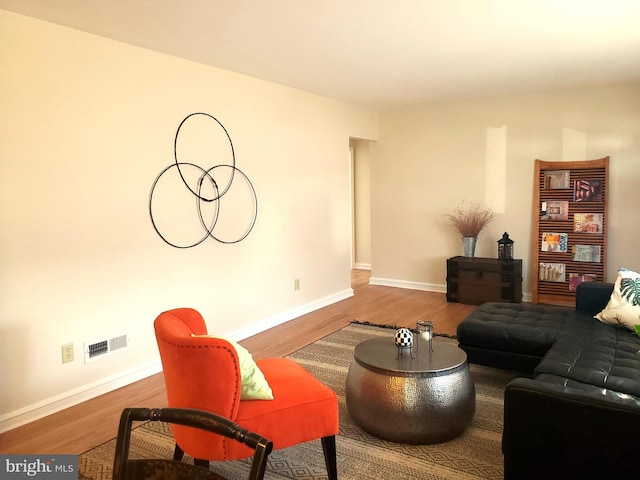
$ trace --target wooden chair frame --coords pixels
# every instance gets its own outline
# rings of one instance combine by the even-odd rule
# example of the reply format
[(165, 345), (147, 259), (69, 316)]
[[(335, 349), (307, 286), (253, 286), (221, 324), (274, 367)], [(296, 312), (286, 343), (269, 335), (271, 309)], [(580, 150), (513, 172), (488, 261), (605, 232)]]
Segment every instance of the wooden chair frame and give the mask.
[[(268, 456), (273, 448), (272, 442), (258, 434), (250, 432), (224, 417), (208, 412), (193, 409), (169, 408), (150, 409), (146, 408), (125, 408), (121, 415), (115, 451), (113, 474), (113, 480), (127, 480), (134, 468), (138, 469), (142, 466), (153, 463), (154, 467), (161, 464), (166, 467), (173, 463), (182, 463), (175, 459), (129, 460), (129, 453), (133, 421), (159, 421), (192, 427), (215, 433), (240, 442), (255, 450), (248, 479), (253, 480), (263, 480)], [(193, 464), (192, 468), (201, 470), (198, 477), (206, 478), (209, 473), (211, 478), (221, 478), (198, 463)]]

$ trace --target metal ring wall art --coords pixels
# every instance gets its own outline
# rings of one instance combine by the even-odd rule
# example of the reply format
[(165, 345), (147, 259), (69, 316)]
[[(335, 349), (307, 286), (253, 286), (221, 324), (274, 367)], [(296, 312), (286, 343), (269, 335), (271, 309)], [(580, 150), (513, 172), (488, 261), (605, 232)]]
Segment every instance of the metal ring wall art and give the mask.
[[(164, 242), (173, 247), (182, 249), (194, 247), (211, 238), (223, 244), (231, 244), (238, 243), (246, 238), (253, 229), (256, 223), (258, 206), (256, 192), (247, 175), (236, 166), (235, 152), (231, 138), (222, 123), (210, 114), (199, 112), (191, 114), (184, 118), (177, 129), (174, 141), (174, 162), (162, 170), (153, 183), (149, 197), (149, 213), (153, 227)], [(187, 192), (195, 201), (194, 211), (188, 215), (195, 215), (202, 229), (202, 235), (192, 241), (180, 242), (170, 240), (167, 225), (163, 225), (163, 233), (156, 216), (162, 214), (164, 210), (172, 210), (172, 205), (156, 201), (162, 205), (163, 211), (154, 213), (154, 198), (160, 185), (172, 181), (182, 183)], [(211, 135), (215, 136), (216, 131), (222, 130), (230, 148), (230, 163), (221, 163), (211, 166), (201, 166), (192, 161), (179, 161), (178, 156), (178, 142), (181, 132), (186, 125), (197, 120), (202, 125), (206, 125), (207, 133), (211, 127)], [(252, 197), (248, 203), (253, 211), (241, 213), (248, 214), (249, 221), (245, 231), (232, 238), (224, 238), (215, 230), (220, 228), (220, 214), (223, 204), (232, 191), (232, 187), (243, 188), (238, 182), (245, 184), (247, 188), (243, 191)], [(234, 209), (231, 223), (236, 224), (243, 221), (237, 219), (239, 212)], [(175, 230), (183, 228), (177, 225)], [(176, 230), (173, 235), (177, 236)]]

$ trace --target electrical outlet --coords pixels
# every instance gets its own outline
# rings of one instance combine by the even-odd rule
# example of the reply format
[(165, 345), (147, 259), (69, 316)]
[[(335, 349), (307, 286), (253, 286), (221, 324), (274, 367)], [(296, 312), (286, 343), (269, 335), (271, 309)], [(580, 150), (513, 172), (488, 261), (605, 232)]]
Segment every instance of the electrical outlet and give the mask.
[(74, 347), (73, 343), (69, 343), (69, 344), (62, 345), (61, 350), (62, 348), (62, 363), (66, 363), (70, 362), (74, 360)]
[(294, 278), (294, 290), (296, 291), (300, 289), (300, 281), (297, 277), (295, 280)]

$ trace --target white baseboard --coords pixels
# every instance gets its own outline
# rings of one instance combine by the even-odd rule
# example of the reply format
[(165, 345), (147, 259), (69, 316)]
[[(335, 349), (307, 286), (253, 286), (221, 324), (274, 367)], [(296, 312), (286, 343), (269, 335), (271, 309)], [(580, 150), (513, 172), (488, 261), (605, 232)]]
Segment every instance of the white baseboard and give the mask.
[(158, 360), (133, 369), (92, 383), (24, 407), (0, 416), (0, 433), (10, 430), (42, 418), (127, 385), (161, 372), (162, 368), (160, 361)]
[(355, 263), (353, 268), (355, 269), (362, 270), (371, 270), (371, 264), (359, 263)]
[[(162, 371), (161, 361), (158, 360), (133, 369), (92, 383), (24, 407), (0, 416), (0, 433), (10, 430), (58, 412), (158, 373)], [(238, 341), (254, 335), (316, 310), (353, 296), (353, 290), (349, 288), (341, 292), (298, 307), (258, 322), (248, 327), (236, 331), (229, 335), (231, 339)]]
[(374, 277), (370, 277), (369, 284), (373, 285), (386, 286), (409, 289), (442, 293), (446, 293), (446, 285), (440, 284), (431, 284), (427, 283), (402, 280), (387, 279)]
[(249, 326), (235, 331), (228, 334), (229, 338), (235, 341), (239, 341), (265, 331), (276, 326), (283, 324), (289, 321), (337, 302), (353, 296), (354, 294), (353, 290), (350, 288), (340, 292), (320, 299), (265, 319)]
[[(369, 284), (373, 285), (386, 286), (433, 292), (442, 293), (446, 293), (446, 284), (433, 284), (418, 282), (370, 277)], [(533, 297), (532, 293), (523, 293), (522, 298), (522, 302), (526, 303), (530, 303)]]

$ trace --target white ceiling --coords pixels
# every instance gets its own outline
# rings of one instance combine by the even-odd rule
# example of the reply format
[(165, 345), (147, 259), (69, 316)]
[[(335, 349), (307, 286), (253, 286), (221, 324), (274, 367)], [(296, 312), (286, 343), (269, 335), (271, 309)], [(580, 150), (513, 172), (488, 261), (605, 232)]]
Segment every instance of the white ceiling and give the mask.
[(42, 19), (101, 36), (360, 105), (378, 108), (392, 108), (421, 102), (505, 95), (640, 80), (640, 0), (0, 0), (0, 8)]

